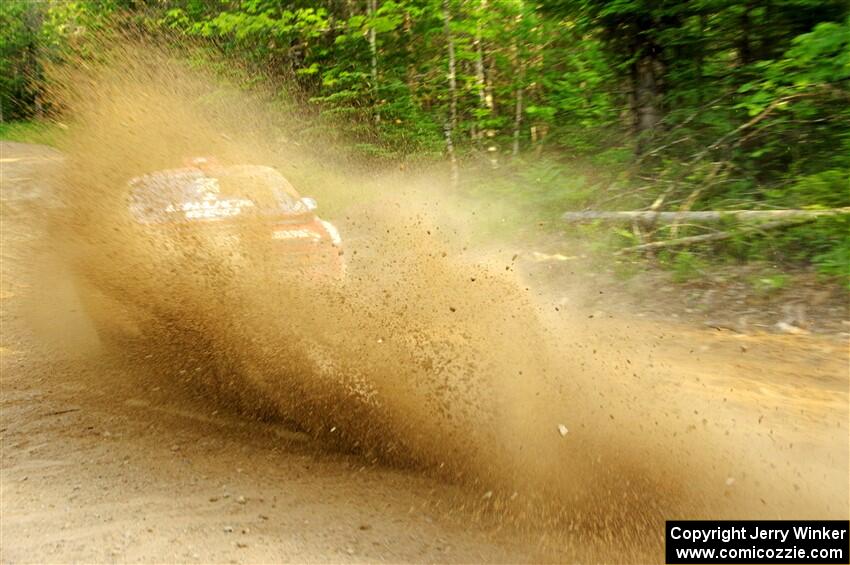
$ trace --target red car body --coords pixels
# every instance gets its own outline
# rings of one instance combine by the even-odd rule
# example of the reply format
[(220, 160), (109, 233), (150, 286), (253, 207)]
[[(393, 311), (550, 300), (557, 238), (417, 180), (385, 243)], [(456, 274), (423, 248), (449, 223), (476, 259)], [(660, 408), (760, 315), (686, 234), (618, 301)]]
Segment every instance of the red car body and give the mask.
[(260, 302), (281, 288), (327, 289), (344, 279), (346, 266), (339, 234), (334, 225), (315, 214), (315, 200), (301, 197), (291, 184), (274, 168), (252, 165), (223, 166), (207, 164), (157, 171), (130, 179), (118, 203), (120, 214), (113, 214), (109, 204), (97, 209), (106, 213), (74, 225), (78, 248), (73, 260), (80, 300), (103, 346), (123, 351), (130, 345), (165, 328), (197, 331), (206, 327), (203, 317), (227, 315), (226, 311), (209, 310), (209, 303), (240, 302), (240, 294), (250, 288)]
[(202, 234), (205, 242), (215, 241), (230, 248), (231, 256), (245, 250), (262, 250), (263, 259), (273, 264), (263, 266), (279, 269), (282, 274), (339, 281), (345, 276), (345, 265), (341, 239), (335, 226), (315, 213), (316, 204), (313, 199), (301, 197), (292, 185), (277, 171), (271, 167), (252, 165), (219, 166), (215, 165), (164, 170), (137, 177), (130, 181), (130, 213), (136, 223), (150, 229), (163, 228), (183, 233)]

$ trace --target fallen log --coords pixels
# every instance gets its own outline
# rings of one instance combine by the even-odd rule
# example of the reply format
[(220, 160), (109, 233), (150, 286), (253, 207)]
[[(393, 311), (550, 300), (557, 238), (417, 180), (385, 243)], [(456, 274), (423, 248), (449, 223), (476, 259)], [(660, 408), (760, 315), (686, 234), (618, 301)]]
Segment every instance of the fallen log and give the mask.
[(733, 210), (711, 211), (669, 211), (661, 212), (649, 210), (645, 211), (598, 211), (566, 212), (560, 217), (563, 221), (576, 223), (600, 220), (610, 222), (630, 222), (635, 221), (647, 224), (661, 223), (696, 222), (715, 222), (727, 219), (732, 219), (740, 221), (753, 220), (804, 219), (810, 219), (818, 217), (850, 214), (850, 207), (819, 210), (788, 209), (784, 210)]
[(614, 254), (617, 255), (637, 251), (648, 251), (658, 249), (680, 246), (685, 246), (703, 242), (724, 240), (739, 235), (766, 230), (800, 224), (813, 219), (813, 217), (808, 217), (769, 222), (752, 227), (741, 229), (734, 232), (728, 231), (717, 232), (706, 234), (648, 243), (633, 246), (619, 250)]

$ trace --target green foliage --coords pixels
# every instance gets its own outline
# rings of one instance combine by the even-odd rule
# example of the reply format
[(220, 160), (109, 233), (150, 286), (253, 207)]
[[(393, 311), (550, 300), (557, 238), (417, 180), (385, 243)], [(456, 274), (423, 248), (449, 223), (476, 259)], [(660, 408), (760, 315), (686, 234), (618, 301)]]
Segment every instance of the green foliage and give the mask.
[(845, 237), (829, 248), (825, 251), (816, 255), (812, 258), (812, 262), (820, 273), (829, 276), (834, 277), (844, 282), (844, 285), (850, 289), (850, 238), (845, 230)]
[(10, 122), (0, 123), (0, 140), (5, 140), (26, 143), (33, 143), (47, 145), (58, 145), (58, 140), (62, 133), (62, 129), (59, 125), (43, 121), (18, 121)]
[(790, 281), (790, 277), (786, 274), (782, 273), (768, 273), (753, 277), (749, 283), (758, 294), (767, 295), (774, 293), (783, 289), (787, 286)]
[(810, 175), (798, 177), (791, 186), (784, 190), (777, 189), (770, 192), (769, 196), (781, 203), (794, 207), (843, 207), (850, 206), (850, 169), (831, 169)]
[[(97, 58), (98, 43), (88, 41), (94, 34), (140, 25), (150, 33), (173, 35), (216, 55), (193, 58), (193, 63), (227, 74), (231, 61), (252, 76), (228, 77), (243, 88), (279, 88), (282, 104), (300, 104), (303, 136), (319, 129), (365, 159), (385, 161), (439, 161), (447, 155), (447, 127), (455, 155), (478, 174), (461, 183), (461, 191), (500, 202), (502, 223), (557, 225), (557, 216), (566, 209), (609, 207), (645, 208), (659, 201), (662, 210), (748, 208), (825, 208), (850, 206), (850, 5), (844, 0), (774, 0), (769, 3), (704, 0), (688, 2), (669, 0), (380, 0), (373, 2), (280, 2), (276, 0), (8, 0), (0, 4), (0, 90), (3, 119), (23, 119), (43, 114), (41, 60), (60, 60), (67, 51)], [(671, 268), (685, 278), (703, 268), (699, 261), (767, 259), (790, 265), (812, 264), (829, 276), (847, 276), (848, 220), (826, 217), (819, 221), (756, 233), (742, 232), (731, 239), (670, 256)], [(632, 231), (609, 231), (608, 243), (635, 245)], [(455, 87), (449, 83), (449, 44), (454, 48)], [(678, 236), (701, 233), (697, 228), (681, 227)], [(654, 235), (673, 236), (668, 229)]]
[(0, 3), (0, 121), (27, 118), (35, 113), (38, 86), (37, 81), (38, 69), (37, 60), (39, 20), (41, 16), (33, 3), (26, 0), (10, 0)]
[(660, 258), (663, 264), (670, 268), (673, 280), (680, 283), (687, 282), (697, 279), (703, 276), (708, 265), (705, 260), (698, 255), (689, 251), (681, 251), (681, 252), (670, 254), (671, 253), (662, 254)]

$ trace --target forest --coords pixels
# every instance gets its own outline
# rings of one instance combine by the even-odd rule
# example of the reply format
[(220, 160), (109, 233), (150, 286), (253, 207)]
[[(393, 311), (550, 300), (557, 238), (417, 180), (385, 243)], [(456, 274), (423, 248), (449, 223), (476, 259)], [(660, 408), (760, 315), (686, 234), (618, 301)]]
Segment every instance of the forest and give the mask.
[[(273, 0), (7, 0), (0, 5), (0, 78), (2, 137), (25, 136), (62, 115), (44, 96), (44, 66), (74, 52), (96, 57), (90, 38), (109, 30), (134, 28), (156, 41), (181, 42), (194, 62), (226, 74), (229, 61), (246, 71), (238, 77), (239, 88), (272, 91), (278, 105), (303, 108), (301, 134), (323, 130), (356, 158), (383, 166), (443, 166), (454, 189), (501, 199), (523, 222), (573, 234), (604, 233), (612, 249), (632, 249), (644, 259), (688, 270), (692, 265), (763, 261), (791, 269), (808, 269), (850, 285), (850, 219), (843, 208), (850, 207), (850, 4), (845, 0), (339, 0), (300, 2)], [(649, 221), (593, 219), (587, 226), (561, 218), (568, 211), (644, 211)], [(712, 223), (684, 221), (689, 212), (796, 210), (763, 222), (720, 213)], [(675, 212), (672, 222), (655, 221), (654, 212)]]

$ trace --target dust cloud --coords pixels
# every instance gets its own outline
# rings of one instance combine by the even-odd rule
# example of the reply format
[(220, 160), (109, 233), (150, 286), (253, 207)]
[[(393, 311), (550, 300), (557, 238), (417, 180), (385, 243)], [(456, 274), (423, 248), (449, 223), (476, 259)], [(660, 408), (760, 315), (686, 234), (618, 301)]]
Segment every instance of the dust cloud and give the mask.
[[(749, 465), (746, 447), (704, 424), (706, 410), (665, 389), (652, 377), (665, 372), (646, 349), (617, 347), (628, 328), (588, 331), (580, 313), (555, 313), (546, 297), (531, 291), (512, 254), (479, 250), (470, 243), (487, 204), (458, 208), (444, 189), (443, 175), (370, 172), (355, 163), (328, 160), (326, 138), (300, 138), (286, 127), (287, 113), (273, 108), (266, 99), (225, 86), (162, 49), (132, 43), (111, 50), (99, 64), (57, 66), (53, 71), (55, 102), (68, 129), (61, 148), (66, 155), (63, 208), (52, 224), (56, 247), (73, 267), (78, 291), (90, 316), (109, 319), (124, 337), (100, 335), (116, 356), (190, 384), (201, 395), (261, 418), (281, 418), (335, 448), (359, 452), (365, 460), (418, 468), (467, 485), (477, 501), (475, 511), (537, 533), (547, 528), (555, 540), (567, 533), (597, 558), (654, 555), (661, 545), (664, 519), (766, 515), (757, 502), (771, 487), (767, 483), (730, 493), (726, 477)], [(316, 280), (306, 271), (281, 272), (273, 268), (262, 225), (244, 227), (237, 244), (202, 234), (136, 224), (127, 215), (127, 180), (152, 171), (178, 167), (193, 156), (214, 156), (220, 163), (269, 165), (283, 172), (304, 195), (315, 196), (342, 233), (348, 272), (344, 282)]]

